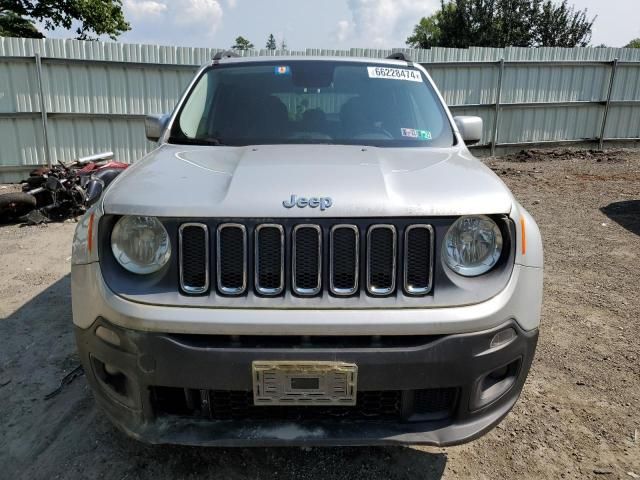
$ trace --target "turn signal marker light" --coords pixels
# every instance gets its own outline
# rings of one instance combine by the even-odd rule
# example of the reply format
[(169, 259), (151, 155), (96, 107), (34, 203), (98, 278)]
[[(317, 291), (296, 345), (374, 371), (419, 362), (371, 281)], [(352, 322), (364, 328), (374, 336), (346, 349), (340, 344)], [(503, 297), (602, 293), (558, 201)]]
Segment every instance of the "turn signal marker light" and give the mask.
[(88, 251), (91, 255), (93, 248), (93, 227), (95, 215), (95, 212), (90, 215), (87, 234), (87, 243)]

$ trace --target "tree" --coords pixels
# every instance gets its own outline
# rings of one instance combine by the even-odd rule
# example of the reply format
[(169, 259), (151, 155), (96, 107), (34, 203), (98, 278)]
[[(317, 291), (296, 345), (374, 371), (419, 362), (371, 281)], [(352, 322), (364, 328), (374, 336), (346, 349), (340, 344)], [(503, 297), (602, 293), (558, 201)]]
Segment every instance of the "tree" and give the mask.
[(275, 50), (277, 49), (277, 45), (276, 40), (273, 34), (270, 34), (267, 41), (266, 46), (267, 49), (270, 50)]
[(237, 50), (241, 51), (253, 49), (254, 45), (247, 39), (241, 36), (238, 36), (235, 40), (235, 44), (231, 47), (233, 50)]
[(567, 6), (567, 0), (563, 0), (560, 5), (554, 5), (551, 0), (547, 0), (544, 4), (538, 22), (536, 39), (538, 46), (557, 47), (584, 47), (588, 45), (591, 38), (592, 27), (595, 19), (589, 20), (586, 11), (575, 11), (574, 7)]
[(283, 51), (288, 49), (288, 46), (286, 42), (286, 38), (285, 40), (284, 36), (280, 44), (280, 50), (284, 50)]
[(416, 48), (430, 48), (434, 46), (465, 48), (472, 46), (495, 47), (520, 46), (525, 47), (550, 46), (572, 47), (588, 45), (595, 18), (589, 19), (586, 11), (577, 11), (563, 0), (558, 5), (552, 0), (441, 0), (441, 8), (432, 16), (423, 18), (415, 28), (413, 34), (407, 38), (407, 45)]
[(407, 45), (417, 48), (430, 48), (439, 45), (441, 33), (439, 26), (439, 19), (442, 13), (438, 12), (430, 17), (423, 17), (415, 27), (412, 35), (407, 38)]
[(625, 45), (625, 48), (640, 48), (640, 38), (636, 38), (628, 43), (629, 44)]
[(39, 38), (43, 38), (44, 34), (38, 30), (35, 22), (42, 23), (45, 31), (51, 31), (57, 28), (71, 29), (75, 24), (79, 24), (76, 30), (77, 38), (83, 40), (94, 39), (102, 35), (106, 35), (115, 40), (121, 34), (131, 29), (130, 25), (125, 21), (121, 0), (46, 0), (40, 1), (18, 0), (0, 0), (0, 36)]

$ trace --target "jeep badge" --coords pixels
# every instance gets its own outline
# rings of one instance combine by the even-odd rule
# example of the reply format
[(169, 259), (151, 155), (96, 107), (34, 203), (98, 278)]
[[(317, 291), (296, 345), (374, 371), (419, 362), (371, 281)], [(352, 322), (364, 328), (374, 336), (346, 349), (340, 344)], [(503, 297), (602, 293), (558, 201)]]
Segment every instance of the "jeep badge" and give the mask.
[(333, 203), (332, 199), (329, 197), (314, 197), (308, 198), (302, 197), (298, 197), (294, 194), (292, 194), (290, 200), (286, 200), (282, 203), (284, 207), (290, 209), (296, 206), (300, 208), (310, 207), (311, 208), (317, 208), (319, 207), (321, 211), (323, 211), (331, 207)]

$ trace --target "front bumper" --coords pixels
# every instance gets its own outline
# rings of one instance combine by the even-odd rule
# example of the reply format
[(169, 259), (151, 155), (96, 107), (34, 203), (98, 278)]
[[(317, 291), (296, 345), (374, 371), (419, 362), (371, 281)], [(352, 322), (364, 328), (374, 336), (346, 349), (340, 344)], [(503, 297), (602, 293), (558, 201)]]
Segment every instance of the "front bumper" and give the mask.
[[(518, 398), (533, 359), (538, 335), (537, 329), (525, 331), (513, 319), (493, 328), (472, 333), (415, 337), (412, 341), (374, 338), (371, 345), (327, 343), (327, 337), (300, 338), (289, 336), (263, 338), (254, 336), (244, 342), (231, 335), (187, 335), (147, 332), (119, 327), (99, 317), (88, 329), (75, 328), (78, 347), (88, 380), (99, 404), (117, 426), (135, 438), (152, 443), (170, 443), (221, 446), (346, 445), (423, 444), (443, 446), (461, 443), (474, 439), (492, 428), (508, 413)], [(232, 392), (237, 396), (249, 396), (252, 388), (251, 365), (253, 360), (340, 361), (358, 364), (358, 392), (399, 392), (397, 415), (389, 417), (363, 416), (356, 418), (347, 411), (342, 415), (321, 417), (304, 415), (294, 420), (280, 418), (264, 409), (257, 419), (250, 414), (218, 416), (215, 403), (203, 407), (204, 395), (195, 406), (185, 401), (172, 411), (160, 407), (156, 394), (158, 388), (176, 392)], [(435, 416), (416, 409), (417, 392), (437, 391), (455, 392)], [(502, 345), (490, 347), (494, 335), (506, 329), (513, 329), (515, 336)], [(117, 334), (119, 347), (95, 335), (99, 326)], [(486, 377), (493, 372), (495, 378)]]

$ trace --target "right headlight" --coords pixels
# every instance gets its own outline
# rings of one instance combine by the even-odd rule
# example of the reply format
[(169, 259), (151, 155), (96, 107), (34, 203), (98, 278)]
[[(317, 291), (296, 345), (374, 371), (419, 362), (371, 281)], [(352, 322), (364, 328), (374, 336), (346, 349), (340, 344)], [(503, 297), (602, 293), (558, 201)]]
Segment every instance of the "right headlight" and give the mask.
[(465, 216), (458, 219), (449, 229), (445, 236), (442, 248), (442, 257), (445, 264), (455, 272), (461, 275), (469, 277), (481, 275), (489, 271), (498, 261), (502, 252), (503, 240), (500, 229), (496, 223), (489, 217), (479, 215), (477, 216)]
[(154, 273), (162, 268), (168, 262), (171, 255), (171, 243), (167, 231), (157, 218), (144, 216), (124, 216), (115, 224), (111, 236), (111, 245), (113, 254), (120, 265), (130, 272), (141, 275)]

